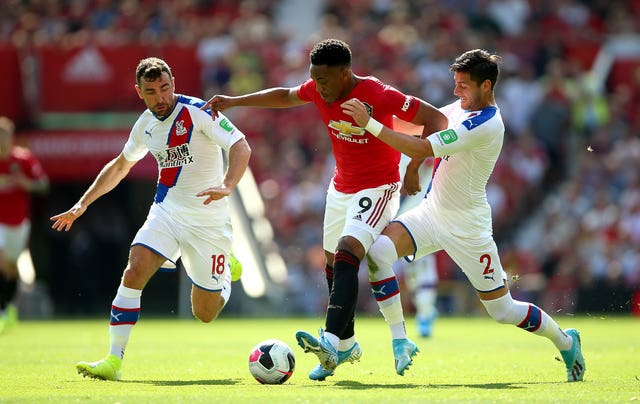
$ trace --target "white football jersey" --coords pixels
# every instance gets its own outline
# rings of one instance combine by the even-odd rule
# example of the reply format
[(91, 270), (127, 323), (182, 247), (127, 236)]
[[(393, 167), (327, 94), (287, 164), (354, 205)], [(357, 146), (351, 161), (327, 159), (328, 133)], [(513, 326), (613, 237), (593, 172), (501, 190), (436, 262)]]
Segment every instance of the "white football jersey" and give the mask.
[(234, 126), (228, 118), (221, 114), (214, 121), (208, 111), (199, 110), (200, 106), (204, 105), (204, 100), (179, 94), (176, 104), (170, 115), (160, 119), (147, 109), (137, 120), (123, 149), (123, 156), (130, 161), (139, 161), (149, 152), (154, 156), (158, 164), (159, 175), (154, 203), (158, 204), (176, 220), (186, 225), (215, 225), (229, 221), (229, 205), (228, 198), (223, 198), (206, 205), (202, 204), (207, 197), (196, 197), (197, 193), (207, 188), (221, 186), (225, 171), (222, 150), (228, 151), (234, 143), (244, 138), (244, 134)]
[(498, 108), (494, 106), (474, 111), (465, 111), (460, 106), (460, 100), (439, 109), (449, 118), (449, 129), (432, 134), (428, 138), (431, 143), (435, 157), (432, 181), (428, 188), (426, 198), (438, 214), (438, 220), (444, 222), (454, 235), (471, 237), (492, 235), (492, 216), (486, 193), (486, 185), (500, 154), (503, 142), (505, 128)]

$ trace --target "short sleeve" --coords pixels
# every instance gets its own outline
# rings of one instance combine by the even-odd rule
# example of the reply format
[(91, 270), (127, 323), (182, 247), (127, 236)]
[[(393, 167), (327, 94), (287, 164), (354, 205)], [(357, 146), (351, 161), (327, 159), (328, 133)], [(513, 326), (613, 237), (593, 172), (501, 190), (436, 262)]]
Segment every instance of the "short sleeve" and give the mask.
[(312, 93), (315, 89), (315, 84), (312, 79), (308, 79), (306, 82), (301, 85), (300, 86), (297, 91), (297, 94), (300, 99), (307, 102), (311, 102), (313, 100)]
[(207, 134), (222, 148), (227, 151), (237, 142), (245, 137), (244, 133), (237, 128), (231, 121), (231, 120), (221, 113), (219, 113), (217, 118), (212, 122), (210, 116), (205, 113), (206, 120), (205, 127), (211, 128), (210, 129)]
[(391, 113), (404, 121), (411, 122), (416, 115), (420, 105), (420, 100), (412, 95), (406, 95), (394, 87), (386, 85), (384, 90), (383, 97), (386, 103), (391, 109)]
[(480, 126), (469, 130), (463, 123), (457, 127), (448, 129), (429, 135), (427, 139), (431, 142), (432, 147), (435, 157), (442, 157), (448, 155), (452, 155), (459, 152), (472, 149), (482, 144), (487, 142), (487, 137), (492, 135), (493, 132), (488, 125)]
[(140, 136), (140, 119), (134, 125), (131, 131), (128, 139), (124, 146), (122, 153), (125, 159), (129, 161), (138, 161), (145, 157), (148, 151), (147, 146), (141, 141)]

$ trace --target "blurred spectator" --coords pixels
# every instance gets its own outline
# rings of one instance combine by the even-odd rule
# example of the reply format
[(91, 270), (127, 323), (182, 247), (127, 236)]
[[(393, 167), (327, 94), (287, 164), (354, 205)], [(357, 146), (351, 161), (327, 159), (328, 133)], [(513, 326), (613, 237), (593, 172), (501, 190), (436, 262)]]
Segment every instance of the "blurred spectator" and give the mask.
[(572, 127), (581, 134), (583, 138), (588, 139), (592, 138), (597, 130), (609, 123), (610, 115), (609, 103), (606, 96), (599, 93), (589, 82), (584, 82), (578, 89), (579, 93), (574, 102), (572, 108)]
[(538, 107), (541, 102), (544, 95), (543, 87), (541, 81), (537, 80), (534, 73), (533, 66), (521, 62), (512, 54), (510, 58), (504, 57), (503, 62), (502, 79), (502, 85), (497, 91), (496, 97), (505, 121), (506, 130), (509, 135), (515, 136), (519, 136), (524, 132), (530, 129), (531, 116)]
[(543, 88), (543, 99), (535, 106), (531, 115), (529, 124), (535, 138), (545, 147), (549, 160), (549, 164), (555, 168), (549, 172), (549, 182), (555, 182), (566, 173), (566, 162), (565, 158), (571, 134), (571, 104), (573, 100), (573, 80), (566, 75), (562, 61), (554, 60), (548, 65), (546, 75), (540, 78)]
[(532, 11), (528, 1), (526, 0), (491, 0), (487, 8), (487, 12), (490, 17), (494, 19), (496, 23), (500, 26), (501, 33), (508, 36), (518, 36), (524, 31), (526, 24), (530, 17)]

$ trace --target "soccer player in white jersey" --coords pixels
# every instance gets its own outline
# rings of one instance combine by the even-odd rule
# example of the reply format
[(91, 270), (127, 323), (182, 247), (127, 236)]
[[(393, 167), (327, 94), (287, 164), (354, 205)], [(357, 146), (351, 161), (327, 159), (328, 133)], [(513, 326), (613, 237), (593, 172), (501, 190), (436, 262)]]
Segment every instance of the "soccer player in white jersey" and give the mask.
[(369, 266), (389, 268), (399, 257), (415, 255), (416, 258), (444, 249), (462, 270), (476, 290), (479, 298), (490, 316), (500, 323), (511, 324), (551, 340), (559, 350), (564, 361), (569, 382), (583, 380), (586, 369), (582, 352), (579, 332), (574, 329), (562, 330), (548, 314), (533, 304), (514, 300), (511, 296), (492, 233), (491, 213), (485, 188), (500, 153), (504, 135), (504, 125), (494, 98), (494, 87), (498, 78), (500, 57), (483, 50), (477, 49), (465, 52), (457, 58), (451, 66), (455, 85), (454, 94), (460, 99), (442, 109), (449, 119), (449, 128), (421, 139), (391, 130), (372, 118), (358, 99), (351, 99), (342, 104), (345, 112), (353, 117), (357, 123), (386, 143), (414, 159), (423, 159), (435, 155), (434, 175), (426, 196), (419, 206), (399, 216), (385, 228), (368, 252)]
[[(96, 362), (80, 362), (76, 364), (77, 372), (86, 376), (108, 380), (120, 380), (123, 357), (131, 330), (139, 318), (142, 292), (148, 281), (165, 262), (174, 267), (179, 256), (192, 283), (191, 300), (193, 315), (207, 324), (216, 318), (228, 300), (231, 292), (230, 256), (232, 237), (229, 202), (227, 198), (241, 178), (248, 164), (251, 152), (243, 133), (221, 114), (212, 121), (210, 113), (200, 109), (205, 101), (175, 93), (175, 80), (168, 65), (161, 59), (152, 57), (141, 60), (136, 69), (136, 91), (147, 107), (134, 125), (122, 152), (105, 166), (85, 193), (72, 208), (65, 212), (51, 217), (53, 230), (68, 231), (74, 223), (96, 199), (112, 190), (127, 174), (133, 166), (149, 152), (157, 159), (159, 172), (156, 194), (145, 222), (139, 230), (131, 245), (128, 262), (112, 305), (109, 330), (110, 351), (105, 358)], [(223, 151), (228, 153), (228, 164), (224, 171)]]

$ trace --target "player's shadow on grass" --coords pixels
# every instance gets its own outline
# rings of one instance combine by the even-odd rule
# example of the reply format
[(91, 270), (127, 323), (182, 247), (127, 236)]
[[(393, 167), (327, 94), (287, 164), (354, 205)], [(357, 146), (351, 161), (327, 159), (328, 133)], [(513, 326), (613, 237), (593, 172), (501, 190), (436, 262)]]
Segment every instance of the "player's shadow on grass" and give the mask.
[(418, 388), (441, 389), (458, 388), (462, 387), (487, 390), (523, 389), (525, 384), (541, 384), (539, 383), (485, 383), (471, 384), (467, 383), (453, 384), (434, 384), (430, 383), (420, 384), (405, 384), (407, 383), (394, 384), (380, 383), (382, 384), (362, 383), (351, 381), (342, 381), (336, 383), (335, 386), (348, 389), (361, 390), (373, 388), (396, 389)]
[(195, 386), (200, 385), (205, 386), (224, 385), (233, 385), (240, 384), (242, 381), (238, 379), (206, 379), (204, 380), (131, 380), (121, 381), (121, 383), (133, 383), (148, 384), (158, 386), (176, 387), (179, 386)]
[(405, 383), (394, 384), (382, 383), (378, 384), (372, 383), (362, 383), (354, 381), (340, 381), (335, 383), (335, 387), (340, 387), (348, 389), (363, 390), (373, 388), (396, 389), (419, 388), (424, 386), (424, 385)]

